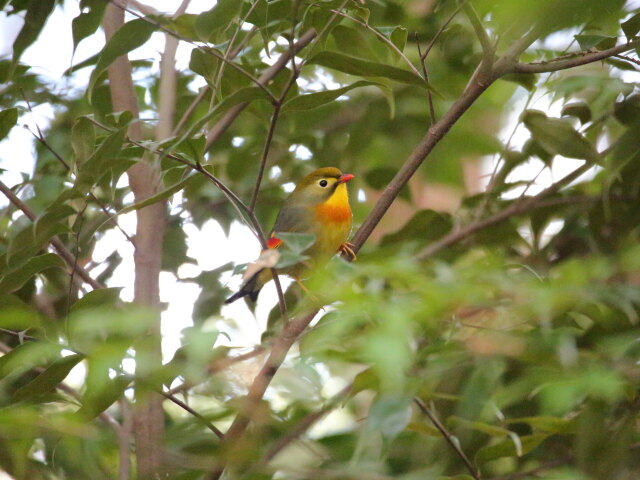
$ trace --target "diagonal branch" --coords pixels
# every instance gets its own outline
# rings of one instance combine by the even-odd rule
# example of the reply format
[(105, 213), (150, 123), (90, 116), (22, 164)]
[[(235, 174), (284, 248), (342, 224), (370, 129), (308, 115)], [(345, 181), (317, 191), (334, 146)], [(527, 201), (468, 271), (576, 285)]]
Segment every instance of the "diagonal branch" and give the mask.
[(489, 217), (479, 220), (446, 235), (435, 242), (428, 245), (417, 254), (416, 259), (424, 259), (433, 255), (444, 249), (457, 243), (469, 237), (479, 231), (495, 225), (509, 218), (529, 211), (540, 207), (541, 201), (548, 196), (558, 192), (561, 188), (577, 178), (592, 168), (592, 164), (587, 162), (552, 185), (535, 196), (526, 198), (517, 202)]
[[(88, 284), (94, 289), (100, 289), (105, 287), (102, 284), (92, 278), (86, 270), (76, 265), (76, 260), (74, 255), (69, 251), (61, 240), (56, 235), (48, 241), (55, 248), (62, 259), (73, 269), (75, 264), (75, 271), (82, 280)], [(0, 181), (0, 190), (14, 206), (18, 208), (34, 223), (37, 219), (37, 215), (31, 210), (29, 206), (20, 199), (7, 185)]]
[(421, 141), (416, 147), (391, 181), (384, 190), (373, 208), (351, 241), (354, 245), (353, 249), (357, 253), (401, 191), (429, 154), (453, 125), (469, 108), (475, 101), (496, 79), (496, 75), (486, 75), (486, 69), (478, 67), (463, 94), (459, 97), (441, 119), (430, 127)]
[[(258, 79), (259, 84), (266, 85), (286, 66), (289, 60), (310, 43), (316, 37), (317, 33), (315, 29), (310, 29), (301, 36), (297, 42), (293, 44), (293, 48), (282, 54), (274, 64), (266, 70), (263, 73)], [(249, 102), (243, 102), (229, 109), (209, 131), (207, 135), (205, 150), (209, 150), (213, 144), (222, 136), (231, 125), (237, 117), (249, 104)]]
[(578, 57), (566, 59), (553, 59), (548, 61), (537, 63), (516, 63), (512, 68), (511, 73), (545, 73), (558, 71), (576, 67), (599, 61), (628, 51), (640, 45), (640, 38), (605, 50), (592, 52), (579, 52)]
[(453, 436), (430, 410), (424, 402), (419, 398), (415, 396), (414, 401), (424, 415), (427, 416), (437, 430), (439, 430), (445, 439), (461, 459), (475, 480), (480, 480), (480, 473), (474, 465), (468, 458), (455, 440)]

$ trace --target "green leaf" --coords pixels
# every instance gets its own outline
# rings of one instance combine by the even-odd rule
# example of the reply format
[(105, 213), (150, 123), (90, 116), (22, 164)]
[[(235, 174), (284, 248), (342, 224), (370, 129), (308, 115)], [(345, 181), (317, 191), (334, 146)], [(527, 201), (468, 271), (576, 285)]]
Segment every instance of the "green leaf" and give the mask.
[(481, 448), (476, 455), (475, 459), (477, 463), (484, 463), (504, 457), (517, 457), (525, 455), (530, 452), (542, 443), (545, 439), (549, 437), (549, 434), (534, 434), (526, 436), (520, 436), (518, 441), (511, 437), (503, 440), (496, 444)]
[(81, 13), (72, 21), (72, 28), (73, 46), (74, 52), (81, 41), (95, 32), (100, 25), (107, 4), (108, 3), (102, 0), (81, 0), (79, 5)]
[(381, 243), (382, 246), (392, 244), (397, 242), (401, 243), (410, 240), (417, 240), (422, 244), (425, 242), (432, 241), (449, 232), (453, 226), (452, 218), (448, 214), (431, 210), (424, 210), (417, 212), (399, 231), (383, 236)]
[(561, 114), (563, 116), (573, 116), (579, 119), (582, 125), (590, 121), (592, 117), (591, 110), (588, 104), (584, 102), (577, 102), (564, 105)]
[(34, 379), (14, 392), (13, 397), (16, 401), (26, 400), (48, 393), (56, 388), (67, 376), (73, 367), (83, 360), (84, 355), (78, 354), (73, 354), (56, 360), (40, 374)]
[(35, 367), (45, 364), (48, 364), (58, 358), (62, 347), (56, 344), (35, 341), (31, 341), (26, 343), (19, 345), (0, 357), (0, 378), (4, 378), (8, 376), (15, 377), (19, 376)]
[(96, 141), (95, 134), (95, 129), (93, 124), (87, 117), (83, 116), (77, 119), (72, 128), (71, 137), (71, 145), (74, 152), (76, 164), (81, 165), (90, 158), (95, 146)]
[(300, 233), (282, 232), (275, 232), (276, 237), (283, 241), (285, 247), (297, 254), (301, 254), (315, 242), (316, 236), (313, 234)]
[(341, 88), (333, 90), (328, 90), (294, 97), (283, 104), (283, 111), (299, 111), (313, 109), (331, 102), (351, 90), (356, 88), (374, 85), (382, 88), (387, 88), (378, 83), (367, 81), (358, 81), (356, 82)]
[(203, 41), (210, 41), (215, 34), (220, 30), (228, 27), (238, 15), (242, 6), (243, 2), (236, 0), (219, 0), (212, 9), (197, 16), (195, 24), (196, 30)]
[(576, 427), (576, 423), (575, 418), (563, 418), (548, 416), (538, 416), (536, 417), (512, 418), (505, 420), (510, 424), (521, 423), (525, 423), (529, 425), (534, 429), (549, 433), (562, 434), (568, 434), (575, 433)]
[(70, 313), (76, 313), (82, 310), (91, 309), (99, 307), (112, 307), (119, 301), (119, 297), (122, 287), (112, 287), (108, 288), (104, 288), (93, 290), (85, 294), (71, 306)]
[(579, 44), (581, 49), (587, 51), (593, 49), (601, 50), (605, 50), (611, 48), (615, 46), (617, 41), (616, 37), (609, 37), (597, 35), (575, 35), (574, 37)]
[(124, 141), (127, 128), (123, 127), (109, 135), (92, 155), (81, 167), (74, 186), (81, 191), (86, 191), (101, 177), (108, 172), (111, 165), (120, 152)]
[(5, 292), (12, 292), (19, 289), (33, 276), (49, 268), (65, 268), (65, 263), (58, 255), (51, 253), (47, 253), (42, 255), (31, 258), (19, 268), (8, 272), (0, 281), (0, 291)]
[(116, 32), (105, 46), (101, 53), (96, 66), (91, 75), (87, 91), (87, 97), (91, 102), (92, 93), (97, 81), (102, 73), (109, 67), (109, 65), (119, 57), (141, 46), (148, 41), (151, 35), (156, 29), (155, 25), (143, 19), (136, 19), (126, 23)]
[(404, 396), (400, 395), (382, 394), (375, 399), (368, 413), (366, 427), (368, 429), (381, 431), (384, 437), (393, 438), (403, 431), (408, 424), (411, 418), (411, 406), (413, 398), (407, 395)]
[(499, 437), (503, 437), (507, 436), (511, 433), (508, 429), (498, 426), (479, 421), (470, 421), (460, 417), (454, 416), (450, 416), (447, 420), (448, 424), (453, 427), (460, 427), (481, 432), (491, 436)]
[(15, 330), (25, 330), (40, 326), (40, 316), (33, 306), (29, 305), (15, 295), (2, 293), (0, 296), (0, 328), (5, 328)]
[(183, 187), (195, 176), (191, 175), (173, 185), (142, 201), (128, 206), (116, 213), (118, 215), (141, 209), (145, 207), (165, 200), (177, 192), (183, 189)]
[(87, 391), (82, 400), (82, 406), (75, 414), (84, 420), (88, 421), (96, 417), (119, 399), (132, 381), (131, 377), (127, 375), (119, 375), (114, 378), (108, 380), (99, 388), (91, 389)]
[(364, 77), (384, 77), (402, 83), (419, 86), (433, 90), (422, 78), (409, 71), (380, 63), (377, 63), (346, 55), (334, 52), (323, 51), (315, 55), (308, 60), (307, 64), (315, 64), (319, 65), (353, 75)]
[(23, 25), (16, 39), (13, 44), (13, 64), (16, 65), (25, 49), (31, 45), (36, 40), (55, 5), (55, 0), (38, 0), (29, 2)]
[(628, 41), (633, 40), (640, 30), (640, 13), (637, 13), (620, 25)]
[(0, 140), (4, 139), (8, 134), (11, 129), (16, 125), (18, 118), (18, 112), (17, 108), (11, 108), (0, 111)]
[(552, 155), (561, 155), (570, 158), (583, 159), (597, 164), (600, 160), (600, 156), (591, 143), (571, 126), (568, 122), (558, 119), (548, 117), (543, 112), (534, 110), (528, 110), (523, 113), (521, 119), (539, 145)]

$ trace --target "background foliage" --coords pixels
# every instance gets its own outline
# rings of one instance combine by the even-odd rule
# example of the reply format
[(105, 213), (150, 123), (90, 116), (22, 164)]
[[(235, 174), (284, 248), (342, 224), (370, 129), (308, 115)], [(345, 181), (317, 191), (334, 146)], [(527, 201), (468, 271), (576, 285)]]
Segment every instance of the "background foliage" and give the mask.
[[(637, 89), (639, 15), (636, 2), (588, 0), (518, 2), (505, 0), (371, 1), (219, 0), (209, 11), (171, 15), (133, 3), (126, 22), (97, 55), (68, 69), (69, 79), (88, 78), (80, 89), (61, 90), (20, 61), (60, 0), (4, 0), (3, 12), (25, 18), (10, 58), (0, 60), (0, 140), (18, 127), (31, 108), (49, 103), (56, 115), (35, 133), (34, 170), (12, 187), (0, 184), (9, 201), (2, 207), (0, 246), (0, 466), (13, 479), (131, 478), (132, 392), (164, 391), (163, 460), (157, 477), (180, 478), (267, 478), (450, 479), (493, 478), (634, 479), (640, 474), (638, 455), (640, 259), (638, 228), (640, 205), (640, 102)], [(263, 345), (236, 352), (223, 340), (239, 321), (222, 310), (231, 263), (186, 279), (178, 273), (182, 265), (199, 263), (188, 255), (184, 227), (216, 220), (228, 234), (232, 221), (269, 229), (285, 194), (283, 185), (327, 164), (358, 175), (352, 188), (355, 223), (377, 226), (352, 265), (337, 259), (307, 282), (313, 297), (301, 302), (288, 291), (288, 327), (283, 327), (279, 308), (274, 306)], [(162, 242), (162, 270), (202, 288), (177, 353), (162, 364), (144, 348), (159, 320), (151, 309), (120, 299), (121, 280), (111, 278), (122, 257), (117, 247), (99, 265), (93, 258), (96, 246), (113, 228), (119, 214), (171, 199), (165, 229), (155, 241)], [(156, 31), (192, 46), (189, 67), (178, 72), (172, 95), (171, 135), (157, 136), (157, 113), (167, 98), (156, 63), (144, 59), (132, 63), (139, 112), (114, 112), (107, 72), (116, 58), (148, 42)], [(121, 178), (133, 164), (151, 163), (161, 177), (159, 190), (143, 203), (135, 203)], [(81, 12), (69, 25), (76, 47), (100, 28), (107, 1), (80, 0)], [(389, 183), (400, 193), (381, 225), (370, 210)], [(393, 177), (421, 148), (430, 156), (406, 186)], [(325, 306), (309, 328), (287, 341), (281, 330), (300, 326), (309, 306)], [(489, 155), (498, 160), (485, 188), (477, 162)], [(286, 361), (258, 372), (267, 353)], [(555, 180), (544, 189), (536, 187), (537, 170)], [(301, 41), (295, 61), (276, 62)], [(74, 367), (84, 380), (71, 388), (68, 376)], [(266, 395), (255, 393), (278, 370)], [(142, 139), (131, 137), (131, 124), (142, 125)], [(438, 145), (425, 150), (430, 130)], [(257, 81), (270, 70), (276, 72), (268, 82)]]

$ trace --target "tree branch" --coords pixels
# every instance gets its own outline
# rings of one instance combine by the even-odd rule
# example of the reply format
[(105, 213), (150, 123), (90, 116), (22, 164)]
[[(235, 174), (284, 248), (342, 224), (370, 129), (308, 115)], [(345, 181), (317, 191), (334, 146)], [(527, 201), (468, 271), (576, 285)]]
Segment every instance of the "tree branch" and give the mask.
[(640, 45), (640, 38), (630, 42), (616, 46), (606, 50), (591, 52), (581, 52), (577, 53), (578, 57), (566, 59), (554, 59), (538, 63), (515, 63), (509, 73), (545, 73), (568, 69), (584, 65), (608, 58), (622, 53), (632, 49)]
[(446, 248), (451, 246), (469, 237), (479, 231), (495, 225), (513, 216), (521, 214), (540, 207), (540, 202), (548, 196), (558, 191), (564, 186), (568, 184), (593, 167), (591, 163), (586, 163), (575, 170), (537, 195), (532, 197), (528, 197), (517, 202), (489, 217), (472, 223), (448, 234), (436, 241), (430, 244), (418, 253), (416, 258), (421, 260), (431, 256)]
[[(33, 222), (37, 221), (37, 216), (7, 185), (0, 181), (0, 190), (12, 204), (22, 211), (25, 215), (28, 218)], [(56, 250), (62, 259), (73, 269), (76, 262), (75, 256), (69, 251), (61, 240), (56, 235), (48, 241)], [(93, 279), (86, 270), (76, 265), (74, 270), (82, 280), (94, 289), (100, 289), (105, 287), (102, 284)]]
[(373, 208), (351, 241), (354, 245), (353, 250), (357, 253), (387, 211), (402, 189), (424, 161), (428, 155), (453, 125), (469, 108), (475, 101), (493, 82), (497, 77), (493, 75), (487, 75), (483, 68), (478, 67), (464, 92), (454, 103), (441, 119), (429, 128), (423, 138), (384, 190)]
[[(289, 322), (284, 326), (282, 331), (274, 341), (271, 351), (265, 363), (253, 382), (244, 401), (242, 409), (238, 414), (222, 440), (220, 447), (222, 449), (234, 444), (247, 428), (251, 419), (251, 414), (256, 411), (267, 388), (275, 374), (284, 361), (289, 350), (293, 344), (317, 314), (317, 309), (309, 313), (300, 315)], [(207, 478), (211, 480), (218, 480), (224, 471), (224, 464), (220, 464), (218, 468)]]
[[(270, 67), (258, 78), (258, 82), (265, 85), (270, 81), (284, 68), (291, 57), (296, 55), (299, 51), (305, 47), (316, 37), (317, 33), (314, 29), (311, 29), (303, 34), (293, 46), (293, 48), (282, 54), (274, 64)], [(241, 112), (249, 105), (249, 102), (244, 102), (231, 107), (208, 132), (205, 148), (205, 151), (209, 150), (213, 144), (222, 136)]]
[(471, 462), (455, 440), (453, 436), (444, 426), (435, 415), (431, 412), (423, 401), (419, 398), (415, 396), (414, 401), (425, 416), (427, 416), (436, 429), (441, 433), (447, 442), (461, 459), (469, 471), (472, 477), (476, 480), (480, 480), (480, 474), (475, 465)]

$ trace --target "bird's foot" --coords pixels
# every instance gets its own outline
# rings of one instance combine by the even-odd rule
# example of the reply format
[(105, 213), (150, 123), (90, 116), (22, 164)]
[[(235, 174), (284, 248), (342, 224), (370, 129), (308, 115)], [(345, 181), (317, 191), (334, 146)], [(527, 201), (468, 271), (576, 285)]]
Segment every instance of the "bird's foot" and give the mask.
[(350, 261), (355, 261), (357, 260), (357, 256), (353, 249), (355, 245), (349, 242), (343, 242), (345, 243), (341, 244), (338, 250), (341, 253), (349, 257), (350, 257)]

